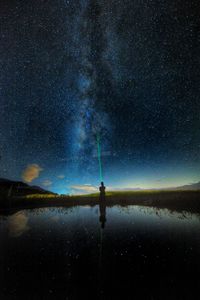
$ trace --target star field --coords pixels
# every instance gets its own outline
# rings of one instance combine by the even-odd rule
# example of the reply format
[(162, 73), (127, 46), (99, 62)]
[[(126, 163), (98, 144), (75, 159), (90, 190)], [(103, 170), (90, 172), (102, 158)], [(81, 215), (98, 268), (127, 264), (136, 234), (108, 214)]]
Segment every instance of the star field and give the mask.
[(137, 0), (99, 1), (95, 0), (69, 1), (60, 0), (56, 2), (52, 0), (32, 2), (15, 0), (9, 1), (2, 0), (0, 12), (1, 27), (0, 60), (1, 65), (0, 88), (1, 103), (0, 118), (0, 150), (1, 158), (0, 177), (12, 178), (21, 180), (23, 172), (30, 164), (37, 164), (41, 170), (32, 183), (44, 186), (48, 182), (48, 188), (57, 192), (69, 192), (71, 186), (89, 184), (98, 186), (98, 162), (96, 154), (96, 136), (101, 135), (103, 171), (105, 180), (109, 186), (152, 187), (178, 185), (198, 181), (200, 177), (199, 165), (200, 161), (200, 103), (199, 99), (200, 57), (200, 23), (199, 4), (197, 0), (169, 1), (146, 0), (141, 2)]

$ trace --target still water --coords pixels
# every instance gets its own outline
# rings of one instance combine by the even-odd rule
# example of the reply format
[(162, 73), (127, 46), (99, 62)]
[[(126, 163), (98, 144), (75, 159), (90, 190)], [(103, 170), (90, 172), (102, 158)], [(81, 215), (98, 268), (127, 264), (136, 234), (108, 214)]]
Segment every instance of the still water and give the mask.
[(122, 207), (118, 206), (110, 207), (98, 207), (80, 206), (71, 208), (45, 208), (20, 211), (8, 216), (0, 216), (0, 299), (151, 299), (199, 299), (200, 273), (200, 219), (199, 215), (184, 214), (135, 206)]

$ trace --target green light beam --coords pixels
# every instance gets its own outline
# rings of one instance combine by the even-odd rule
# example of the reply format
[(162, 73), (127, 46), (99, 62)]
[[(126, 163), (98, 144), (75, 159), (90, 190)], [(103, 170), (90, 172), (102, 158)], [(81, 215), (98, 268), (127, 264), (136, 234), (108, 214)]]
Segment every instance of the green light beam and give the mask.
[(100, 137), (101, 136), (97, 135), (97, 147), (98, 155), (99, 169), (100, 182), (104, 181), (103, 180), (102, 172), (102, 168), (101, 153), (101, 148), (100, 141)]

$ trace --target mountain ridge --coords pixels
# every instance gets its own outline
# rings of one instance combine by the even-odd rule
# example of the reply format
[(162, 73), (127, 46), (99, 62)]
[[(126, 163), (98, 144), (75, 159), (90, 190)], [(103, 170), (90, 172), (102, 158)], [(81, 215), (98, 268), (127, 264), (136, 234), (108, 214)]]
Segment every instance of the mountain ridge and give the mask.
[(2, 178), (0, 178), (0, 196), (6, 197), (11, 196), (24, 196), (32, 194), (52, 194), (56, 195), (56, 194), (50, 191), (44, 189), (38, 186), (32, 186), (22, 181), (16, 181), (8, 179)]

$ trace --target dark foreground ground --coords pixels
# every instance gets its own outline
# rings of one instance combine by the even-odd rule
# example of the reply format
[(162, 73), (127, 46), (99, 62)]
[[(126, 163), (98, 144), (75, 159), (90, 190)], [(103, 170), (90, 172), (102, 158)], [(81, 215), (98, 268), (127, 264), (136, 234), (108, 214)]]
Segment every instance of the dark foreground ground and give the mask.
[[(108, 206), (121, 205), (119, 206), (136, 205), (147, 206), (159, 208), (166, 208), (170, 210), (191, 212), (196, 213), (200, 213), (200, 190), (196, 191), (139, 191), (117, 192), (108, 192), (106, 195), (106, 205)], [(88, 205), (93, 206), (99, 204), (99, 194), (93, 194), (85, 196), (82, 195), (78, 196), (63, 196), (41, 195), (30, 195), (27, 197), (12, 197), (8, 198), (4, 197), (0, 198), (0, 213), (13, 212), (18, 211), (22, 209), (34, 208), (47, 207), (65, 207), (80, 206)]]

